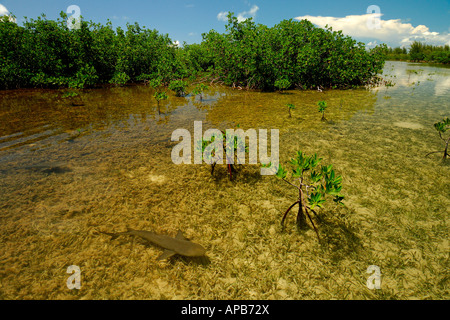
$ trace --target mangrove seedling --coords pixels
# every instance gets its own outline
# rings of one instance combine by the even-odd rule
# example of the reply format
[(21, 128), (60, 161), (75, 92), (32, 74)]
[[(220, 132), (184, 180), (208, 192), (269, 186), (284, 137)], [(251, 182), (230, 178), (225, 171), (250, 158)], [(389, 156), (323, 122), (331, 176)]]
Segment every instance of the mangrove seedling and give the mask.
[(292, 117), (291, 112), (292, 109), (293, 111), (296, 107), (295, 105), (288, 103), (290, 104), (285, 105), (288, 107), (289, 115), (289, 117)]
[(154, 92), (153, 96), (156, 100), (157, 101), (158, 113), (160, 113), (159, 106), (159, 104), (160, 100), (164, 100), (168, 99), (168, 97), (165, 91), (161, 91), (160, 89), (161, 85), (161, 80), (158, 78), (157, 78), (149, 81), (149, 85), (155, 90), (155, 94)]
[(171, 82), (170, 81), (169, 88), (170, 90), (174, 91), (177, 97), (182, 97), (186, 95), (186, 92), (187, 82), (186, 82), (182, 80), (175, 80)]
[[(445, 147), (443, 153), (443, 160), (446, 160), (447, 157), (450, 157), (449, 150), (448, 152), (448, 147), (450, 140), (450, 136), (446, 137), (442, 136), (444, 135), (446, 131), (450, 129), (450, 118), (446, 118), (441, 121), (443, 122), (436, 122), (434, 125), (435, 129), (439, 132), (439, 136), (444, 142)], [(429, 153), (425, 156), (427, 156), (434, 153), (439, 153), (443, 151), (434, 151)]]
[(327, 120), (325, 118), (325, 111), (327, 107), (327, 103), (324, 101), (319, 101), (317, 105), (318, 105), (318, 111), (322, 113), (322, 117), (321, 120), (323, 121)]
[(288, 79), (284, 78), (279, 78), (281, 79), (277, 79), (274, 83), (274, 86), (279, 89), (282, 94), (284, 92), (282, 91), (288, 89), (291, 85), (290, 81)]
[(77, 92), (71, 91), (67, 91), (63, 93), (61, 97), (64, 99), (68, 99), (71, 103), (72, 106), (85, 106), (81, 97)]
[(280, 165), (276, 174), (276, 176), (297, 189), (298, 189), (298, 198), (287, 210), (284, 214), (281, 221), (282, 229), (285, 230), (285, 221), (288, 214), (295, 205), (298, 205), (298, 211), (296, 221), (298, 230), (303, 230), (307, 228), (306, 217), (309, 219), (319, 240), (320, 240), (318, 231), (311, 217), (310, 212), (316, 214), (315, 208), (321, 208), (326, 200), (326, 196), (331, 196), (335, 198), (332, 200), (341, 205), (344, 198), (340, 193), (342, 188), (342, 177), (336, 175), (332, 165), (317, 167), (322, 159), (317, 157), (317, 154), (307, 157), (302, 151), (298, 151), (295, 158), (292, 158), (290, 162), (292, 169), (290, 180), (288, 178), (288, 171)]
[[(237, 151), (243, 151), (248, 154), (248, 148), (239, 136), (232, 136), (233, 141), (228, 141), (225, 133), (222, 130), (222, 142), (223, 154), (225, 154), (226, 159), (227, 171), (229, 176), (230, 182), (233, 177), (233, 173), (238, 171), (235, 164), (241, 164), (237, 158)], [(222, 158), (216, 155), (216, 149), (211, 149), (209, 146), (215, 142), (216, 137), (215, 135), (211, 137), (211, 140), (207, 140), (203, 139), (197, 141), (196, 147), (197, 151), (201, 152), (202, 158), (207, 163), (211, 165), (211, 175), (213, 175), (215, 167)], [(226, 151), (232, 148), (233, 150), (233, 159), (229, 158), (229, 152)], [(208, 148), (207, 152), (204, 151)]]
[(153, 96), (154, 96), (157, 101), (158, 108), (159, 106), (159, 102), (160, 100), (164, 100), (168, 99), (168, 97), (165, 91), (160, 92), (156, 91)]
[(192, 92), (193, 96), (200, 95), (200, 100), (202, 101), (203, 98), (202, 95), (204, 91), (209, 89), (210, 88), (206, 85), (202, 83), (199, 84), (198, 83)]

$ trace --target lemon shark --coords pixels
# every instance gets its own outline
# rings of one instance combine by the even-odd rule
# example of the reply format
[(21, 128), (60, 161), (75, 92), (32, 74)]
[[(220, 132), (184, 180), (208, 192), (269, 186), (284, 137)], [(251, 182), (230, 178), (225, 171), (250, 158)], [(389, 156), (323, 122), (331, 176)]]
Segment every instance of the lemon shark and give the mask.
[(169, 258), (176, 254), (188, 257), (200, 257), (205, 255), (206, 251), (201, 245), (192, 242), (184, 236), (182, 232), (179, 230), (175, 238), (171, 237), (167, 235), (161, 235), (148, 231), (135, 230), (127, 228), (126, 232), (113, 233), (101, 232), (112, 237), (111, 239), (115, 238), (122, 235), (129, 235), (138, 236), (164, 249), (163, 253), (158, 257), (158, 260), (168, 259)]

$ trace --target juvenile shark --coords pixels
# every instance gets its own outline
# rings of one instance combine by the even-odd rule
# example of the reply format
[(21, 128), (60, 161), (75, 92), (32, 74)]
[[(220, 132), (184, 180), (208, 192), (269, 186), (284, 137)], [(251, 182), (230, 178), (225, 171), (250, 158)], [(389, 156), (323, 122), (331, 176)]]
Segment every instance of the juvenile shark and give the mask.
[(121, 235), (130, 235), (137, 236), (141, 237), (154, 244), (164, 249), (163, 253), (157, 258), (160, 260), (167, 259), (176, 254), (189, 257), (200, 257), (205, 255), (206, 251), (201, 245), (192, 242), (184, 237), (183, 233), (179, 230), (175, 238), (165, 235), (159, 235), (155, 233), (148, 231), (135, 230), (127, 228), (128, 230), (125, 232), (113, 233), (101, 232), (111, 236), (113, 239)]

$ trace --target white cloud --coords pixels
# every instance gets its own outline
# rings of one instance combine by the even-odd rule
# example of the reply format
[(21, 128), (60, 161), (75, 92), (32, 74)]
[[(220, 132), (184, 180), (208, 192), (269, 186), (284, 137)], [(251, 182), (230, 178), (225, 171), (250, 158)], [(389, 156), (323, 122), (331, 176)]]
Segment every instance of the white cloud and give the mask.
[(221, 11), (223, 12), (219, 12), (217, 16), (217, 19), (220, 21), (225, 21), (225, 22), (227, 21), (227, 17), (228, 13), (227, 11)]
[(377, 46), (378, 44), (376, 40), (372, 41), (371, 41), (367, 43), (366, 42), (366, 47), (369, 48), (373, 48)]
[(249, 11), (245, 11), (238, 14), (237, 17), (238, 22), (241, 22), (251, 17), (254, 18), (256, 17), (256, 14), (259, 9), (260, 8), (256, 5), (253, 5), (250, 9)]
[(444, 33), (432, 32), (424, 25), (419, 25), (415, 27), (411, 24), (402, 22), (401, 19), (382, 20), (382, 14), (371, 13), (373, 14), (355, 15), (351, 15), (344, 17), (303, 16), (294, 18), (298, 20), (306, 19), (322, 28), (326, 25), (330, 26), (335, 30), (342, 30), (344, 34), (357, 38), (362, 38), (375, 39), (395, 47), (396, 46), (408, 47), (414, 41), (422, 41), (428, 44), (441, 45), (450, 44), (450, 33)]
[[(257, 5), (253, 5), (248, 11), (245, 11), (238, 13), (237, 17), (238, 22), (240, 22), (244, 21), (249, 18), (255, 18), (256, 16), (257, 11), (258, 13), (259, 8)], [(226, 11), (222, 11), (217, 15), (217, 19), (220, 21), (225, 21), (225, 23), (228, 19), (227, 18), (228, 12)]]
[(14, 22), (16, 22), (16, 19), (15, 18), (11, 16), (9, 11), (4, 5), (0, 4), (0, 16), (6, 15), (9, 16), (9, 21)]
[(1, 4), (0, 5), (0, 16), (6, 15), (10, 13), (9, 12), (7, 8)]
[(448, 95), (450, 92), (450, 77), (449, 79), (448, 77), (443, 80), (439, 81), (435, 84), (435, 88), (434, 88), (436, 97), (437, 96), (441, 96)]
[(395, 84), (395, 86), (389, 88), (388, 91), (395, 91), (409, 87), (414, 88), (414, 84), (426, 82), (426, 86), (433, 87), (434, 95), (439, 96), (448, 96), (450, 93), (450, 77), (446, 77), (446, 73), (431, 75), (427, 73), (429, 72), (423, 73), (422, 72), (416, 73), (408, 73), (404, 69), (398, 68), (392, 68), (392, 63), (386, 61), (386, 65), (389, 69), (389, 75), (393, 77)]

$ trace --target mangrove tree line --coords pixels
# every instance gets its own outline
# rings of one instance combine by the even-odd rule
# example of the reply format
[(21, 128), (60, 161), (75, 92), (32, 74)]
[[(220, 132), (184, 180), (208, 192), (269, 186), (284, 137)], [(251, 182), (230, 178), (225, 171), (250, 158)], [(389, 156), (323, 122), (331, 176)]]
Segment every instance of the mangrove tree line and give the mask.
[(409, 50), (404, 47), (388, 48), (387, 59), (392, 60), (422, 61), (433, 63), (450, 64), (450, 45), (439, 46), (429, 45), (418, 41), (414, 41), (410, 46)]
[(266, 90), (296, 88), (345, 88), (367, 84), (383, 69), (386, 47), (382, 45), (367, 51), (363, 43), (359, 43), (337, 30), (317, 28), (309, 21), (284, 20), (273, 27), (257, 24), (250, 19), (240, 22), (230, 12), (225, 33), (221, 34), (213, 30), (203, 34), (203, 41), (199, 44), (176, 47), (168, 36), (135, 24), (127, 24), (126, 31), (119, 27), (114, 30), (110, 21), (104, 25), (90, 21), (82, 21), (80, 28), (71, 30), (67, 26), (67, 15), (62, 12), (57, 20), (49, 20), (43, 15), (35, 19), (26, 19), (21, 27), (6, 16), (0, 18), (0, 89), (8, 89), (29, 87), (56, 88), (63, 87), (82, 88), (104, 83), (121, 84), (157, 79), (166, 85), (177, 79), (194, 78), (201, 74), (230, 85)]

